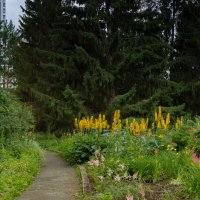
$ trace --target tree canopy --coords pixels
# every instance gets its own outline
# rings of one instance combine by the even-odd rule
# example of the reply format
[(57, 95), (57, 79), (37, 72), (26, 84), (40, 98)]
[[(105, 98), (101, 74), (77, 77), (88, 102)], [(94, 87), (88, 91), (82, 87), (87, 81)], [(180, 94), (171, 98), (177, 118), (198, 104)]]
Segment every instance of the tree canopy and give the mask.
[(198, 1), (159, 0), (150, 1), (128, 0), (124, 1), (120, 0), (54, 0), (50, 1), (44, 0), (26, 0), (22, 16), (20, 21), (21, 41), (15, 53), (15, 63), (14, 67), (17, 80), (17, 91), (22, 100), (30, 103), (34, 106), (39, 128), (50, 131), (68, 128), (74, 116), (83, 114), (87, 112), (104, 112), (111, 113), (114, 109), (121, 108), (126, 116), (133, 114), (137, 116), (153, 111), (156, 105), (162, 105), (167, 108), (173, 107), (175, 112), (182, 114), (184, 109), (196, 114), (199, 114), (198, 106), (200, 70), (198, 57), (199, 53), (199, 35), (200, 30), (199, 21), (200, 6)]

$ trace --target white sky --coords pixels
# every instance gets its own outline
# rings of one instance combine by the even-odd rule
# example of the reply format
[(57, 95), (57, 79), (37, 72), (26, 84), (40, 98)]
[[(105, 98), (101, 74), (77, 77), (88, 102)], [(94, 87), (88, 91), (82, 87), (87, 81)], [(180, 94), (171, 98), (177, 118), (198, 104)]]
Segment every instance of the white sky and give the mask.
[(25, 0), (6, 0), (6, 17), (8, 21), (12, 20), (17, 29), (19, 25), (19, 15), (23, 14), (22, 13), (20, 6), (22, 5), (24, 8)]

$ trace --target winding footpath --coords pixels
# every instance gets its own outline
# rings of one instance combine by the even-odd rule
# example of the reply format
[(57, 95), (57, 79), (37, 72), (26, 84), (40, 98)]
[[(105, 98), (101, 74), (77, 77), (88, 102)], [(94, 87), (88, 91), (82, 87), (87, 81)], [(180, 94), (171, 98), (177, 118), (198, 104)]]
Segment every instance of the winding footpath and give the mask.
[(44, 166), (41, 171), (27, 191), (26, 191), (16, 200), (78, 200), (77, 194), (79, 193), (80, 189), (80, 183), (78, 178), (76, 175), (75, 169), (67, 164), (66, 162), (55, 153), (47, 152), (45, 155)]

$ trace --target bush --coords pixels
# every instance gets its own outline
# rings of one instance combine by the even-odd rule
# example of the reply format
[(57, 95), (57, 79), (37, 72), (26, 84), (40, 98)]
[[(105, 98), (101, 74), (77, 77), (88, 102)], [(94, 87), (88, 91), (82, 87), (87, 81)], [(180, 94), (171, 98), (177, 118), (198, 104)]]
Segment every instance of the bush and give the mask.
[(193, 150), (194, 148), (194, 152), (199, 158), (200, 156), (200, 141), (197, 141), (195, 144)]
[(172, 137), (172, 142), (176, 143), (177, 145), (176, 147), (177, 151), (180, 151), (184, 149), (190, 142), (191, 137), (189, 133), (189, 128), (188, 124), (184, 124), (182, 125), (177, 129), (172, 131), (171, 135)]
[(25, 190), (34, 177), (38, 172), (41, 166), (40, 161), (41, 157), (43, 153), (38, 144), (31, 140), (32, 134), (34, 127), (34, 119), (30, 108), (20, 103), (16, 97), (12, 94), (7, 91), (0, 89), (0, 200), (10, 200), (19, 195), (21, 191)]
[(8, 141), (16, 139), (16, 138), (21, 139), (27, 136), (29, 132), (33, 130), (34, 126), (34, 119), (31, 111), (29, 107), (23, 105), (18, 101), (16, 97), (7, 91), (0, 89), (0, 133), (4, 135), (2, 136), (5, 137), (5, 141)]
[(90, 158), (97, 149), (105, 150), (107, 148), (108, 144), (108, 138), (100, 137), (99, 137), (95, 135), (87, 135), (81, 136), (81, 137), (77, 135), (67, 139), (62, 142), (61, 141), (60, 150), (61, 152), (64, 157), (69, 163), (73, 165), (76, 164), (80, 164), (89, 161)]

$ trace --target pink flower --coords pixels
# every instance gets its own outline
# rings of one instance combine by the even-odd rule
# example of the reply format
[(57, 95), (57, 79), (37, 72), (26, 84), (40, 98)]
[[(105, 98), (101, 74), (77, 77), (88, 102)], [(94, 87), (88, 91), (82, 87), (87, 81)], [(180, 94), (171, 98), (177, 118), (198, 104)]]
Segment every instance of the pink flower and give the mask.
[(192, 150), (193, 160), (195, 162), (200, 164), (200, 156), (197, 156), (194, 150)]
[(132, 178), (133, 180), (137, 178), (138, 176), (138, 172), (134, 173), (136, 174), (133, 174)]
[(100, 149), (97, 149), (94, 153), (94, 154), (97, 160), (100, 156)]
[(100, 161), (98, 160), (92, 160), (88, 162), (88, 165), (93, 166), (98, 166), (96, 167), (100, 166)]
[(127, 195), (126, 198), (126, 200), (134, 200), (133, 197), (133, 195)]
[(125, 165), (124, 164), (120, 164), (119, 166), (121, 171), (123, 171), (125, 169)]
[(121, 181), (121, 177), (117, 174), (114, 178), (114, 179), (116, 182), (120, 182)]
[(101, 161), (104, 162), (105, 160), (105, 158), (102, 154), (101, 156)]
[(127, 181), (130, 177), (126, 171), (124, 174), (124, 177)]
[(103, 176), (98, 176), (98, 177), (102, 182), (104, 178)]
[(113, 172), (111, 169), (108, 169), (108, 173), (107, 171), (108, 176), (112, 176)]
[(193, 161), (199, 163), (200, 165), (200, 157), (196, 156), (194, 156), (193, 159)]

